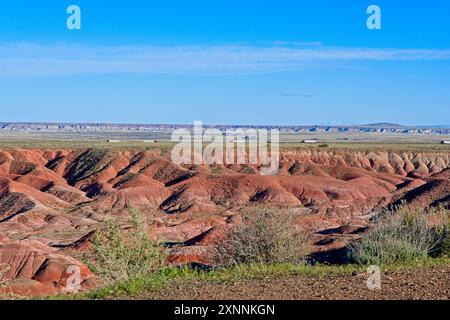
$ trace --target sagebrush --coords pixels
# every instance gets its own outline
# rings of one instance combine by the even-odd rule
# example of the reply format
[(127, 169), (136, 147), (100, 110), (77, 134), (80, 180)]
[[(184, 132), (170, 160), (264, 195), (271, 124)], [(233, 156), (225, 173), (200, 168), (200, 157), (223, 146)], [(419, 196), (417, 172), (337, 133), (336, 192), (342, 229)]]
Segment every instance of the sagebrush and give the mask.
[(266, 264), (289, 263), (297, 264), (305, 261), (305, 258), (309, 252), (310, 246), (309, 238), (306, 233), (298, 229), (296, 222), (297, 215), (292, 210), (266, 207), (258, 207), (249, 210), (243, 217), (242, 223), (232, 227), (227, 231), (223, 240), (216, 244), (215, 249), (217, 259), (221, 265), (226, 266), (244, 264)]
[(354, 243), (351, 247), (351, 257), (355, 263), (363, 264), (380, 265), (402, 263), (408, 263), (417, 260), (435, 256), (448, 255), (449, 245), (449, 220), (448, 211), (443, 208), (431, 208), (426, 210), (418, 209), (413, 209), (406, 206), (400, 206), (391, 210), (387, 210), (378, 218), (373, 223), (368, 234), (364, 235), (361, 241)]
[(7, 278), (7, 274), (10, 269), (10, 267), (6, 264), (0, 264), (0, 289), (3, 288), (8, 285), (9, 281)]
[(127, 229), (120, 225), (117, 220), (110, 220), (105, 227), (97, 232), (93, 242), (92, 257), (89, 263), (94, 272), (105, 280), (109, 284), (127, 281), (138, 278), (146, 277), (154, 274), (165, 267), (167, 254), (166, 250), (156, 241), (151, 240), (149, 233), (149, 229), (141, 212), (131, 207), (129, 209), (131, 217)]

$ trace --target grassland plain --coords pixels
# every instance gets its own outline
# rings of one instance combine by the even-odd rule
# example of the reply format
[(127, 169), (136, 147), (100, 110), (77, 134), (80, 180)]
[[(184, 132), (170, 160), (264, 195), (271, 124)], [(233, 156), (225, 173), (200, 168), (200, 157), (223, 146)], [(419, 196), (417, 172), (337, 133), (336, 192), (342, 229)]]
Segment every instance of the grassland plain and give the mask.
[[(38, 132), (0, 132), (0, 148), (26, 148), (30, 149), (43, 148), (106, 148), (110, 149), (137, 148), (169, 150), (176, 144), (171, 141), (171, 131), (151, 132), (146, 133), (123, 131), (81, 133), (77, 132), (72, 133)], [(317, 147), (321, 145), (327, 145), (331, 148), (384, 151), (394, 150), (415, 151), (450, 151), (450, 145), (439, 144), (442, 141), (450, 140), (450, 135), (423, 134), (379, 133), (343, 132), (327, 133), (322, 132), (310, 133), (292, 133), (280, 132), (280, 148), (285, 149), (299, 149)], [(301, 142), (312, 139), (317, 140), (317, 144), (310, 145)], [(117, 142), (107, 142), (109, 140)]]
[[(2, 140), (0, 137), (0, 149), (14, 149), (18, 148), (29, 149), (96, 149), (119, 150), (160, 150), (164, 153), (170, 152), (176, 143), (168, 141), (161, 141), (151, 144), (133, 140), (110, 143), (103, 140), (69, 140), (65, 141), (55, 140)], [(399, 142), (395, 143), (391, 142), (343, 142), (327, 143), (326, 148), (317, 144), (313, 145), (301, 143), (281, 142), (280, 147), (281, 151), (312, 149), (327, 150), (339, 150), (344, 151), (348, 150), (367, 151), (375, 151), (388, 152), (392, 151), (403, 152), (450, 152), (450, 145), (446, 145), (438, 143), (421, 143)]]

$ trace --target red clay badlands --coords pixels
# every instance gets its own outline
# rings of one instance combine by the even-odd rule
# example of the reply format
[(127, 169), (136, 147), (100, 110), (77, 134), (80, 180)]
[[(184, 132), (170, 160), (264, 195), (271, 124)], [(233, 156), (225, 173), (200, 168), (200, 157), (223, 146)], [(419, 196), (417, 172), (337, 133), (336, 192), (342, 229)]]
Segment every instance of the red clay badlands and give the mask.
[(260, 176), (256, 167), (247, 165), (181, 167), (173, 164), (169, 157), (157, 151), (128, 150), (122, 151), (108, 151), (101, 149), (79, 150), (16, 150), (0, 150), (0, 265), (8, 265), (7, 278), (15, 280), (9, 289), (15, 293), (33, 295), (61, 292), (65, 290), (68, 275), (65, 270), (68, 265), (78, 265), (81, 271), (82, 289), (95, 286), (96, 278), (81, 261), (74, 259), (78, 252), (89, 249), (90, 235), (110, 216), (124, 217), (130, 203), (158, 221), (152, 229), (152, 235), (172, 245), (171, 262), (177, 264), (199, 263), (207, 265), (213, 262), (209, 253), (212, 244), (220, 239), (227, 227), (240, 221), (240, 216), (245, 207), (260, 203), (287, 206), (299, 211), (298, 225), (311, 232), (315, 240), (314, 250), (322, 259), (339, 259), (326, 254), (345, 248), (348, 239), (358, 238), (358, 232), (365, 229), (367, 217), (373, 212), (388, 205), (405, 201), (415, 206), (450, 205), (450, 152), (373, 152), (317, 150), (289, 151), (282, 152), (278, 176)]

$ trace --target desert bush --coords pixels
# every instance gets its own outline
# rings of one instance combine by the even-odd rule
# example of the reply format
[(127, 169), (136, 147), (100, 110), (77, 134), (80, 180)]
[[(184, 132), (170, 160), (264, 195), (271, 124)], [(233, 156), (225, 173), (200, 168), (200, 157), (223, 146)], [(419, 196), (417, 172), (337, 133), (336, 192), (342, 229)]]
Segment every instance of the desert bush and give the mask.
[(327, 144), (321, 144), (317, 147), (322, 148), (327, 148), (330, 146)]
[(244, 214), (242, 223), (232, 227), (227, 231), (223, 240), (215, 246), (216, 258), (222, 265), (227, 266), (243, 264), (263, 264), (292, 263), (297, 264), (303, 261), (309, 252), (309, 239), (305, 232), (300, 231), (295, 228), (295, 215), (292, 211), (287, 210), (263, 207), (257, 207)]
[(440, 251), (440, 255), (443, 256), (450, 258), (450, 227), (449, 225), (446, 229), (446, 234), (441, 244)]
[(433, 256), (440, 256), (450, 258), (450, 213), (447, 209), (441, 208), (441, 222), (440, 224), (441, 236), (437, 245), (435, 249), (432, 253)]
[(380, 265), (404, 263), (409, 263), (421, 259), (444, 254), (446, 249), (448, 253), (448, 236), (449, 231), (448, 226), (448, 212), (441, 208), (424, 210), (412, 209), (403, 205), (386, 211), (374, 221), (369, 232), (359, 242), (352, 244), (350, 252), (352, 258), (356, 263), (370, 265)]
[(0, 264), (0, 289), (1, 289), (8, 285), (9, 280), (6, 277), (7, 274), (10, 269), (10, 267), (6, 264)]
[(128, 228), (122, 228), (116, 220), (110, 220), (105, 227), (98, 231), (93, 241), (92, 256), (88, 263), (92, 270), (109, 284), (129, 281), (133, 279), (142, 278), (152, 275), (164, 268), (167, 254), (165, 249), (159, 245), (156, 241), (152, 241), (149, 236), (149, 231), (142, 213), (130, 206), (130, 218)]
[(12, 280), (8, 278), (7, 275), (11, 267), (7, 264), (0, 264), (0, 299), (13, 299), (15, 298), (13, 294), (12, 293), (10, 285)]

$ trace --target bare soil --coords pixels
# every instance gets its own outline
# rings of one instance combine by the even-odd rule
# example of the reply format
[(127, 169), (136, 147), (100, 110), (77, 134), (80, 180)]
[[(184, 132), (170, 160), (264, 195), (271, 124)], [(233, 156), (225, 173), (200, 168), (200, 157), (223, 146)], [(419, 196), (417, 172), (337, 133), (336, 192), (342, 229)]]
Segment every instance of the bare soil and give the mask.
[(357, 274), (349, 276), (333, 276), (321, 278), (298, 276), (290, 276), (264, 279), (240, 281), (231, 283), (219, 283), (200, 281), (175, 282), (158, 292), (154, 292), (142, 298), (162, 300), (348, 300), (450, 300), (450, 266), (445, 267), (431, 267), (422, 269), (397, 271), (382, 273), (380, 290), (370, 290), (367, 286), (367, 274)]

